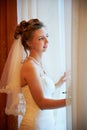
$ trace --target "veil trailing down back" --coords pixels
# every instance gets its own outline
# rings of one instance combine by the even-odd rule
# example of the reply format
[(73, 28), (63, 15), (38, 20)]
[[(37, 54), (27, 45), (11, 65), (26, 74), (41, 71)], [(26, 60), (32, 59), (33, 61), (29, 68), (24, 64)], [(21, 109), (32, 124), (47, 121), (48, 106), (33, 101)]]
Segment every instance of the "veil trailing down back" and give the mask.
[(11, 49), (8, 56), (4, 69), (2, 75), (0, 82), (0, 93), (7, 93), (7, 102), (5, 112), (8, 115), (24, 115), (26, 107), (26, 103), (24, 99), (24, 97), (21, 91), (20, 80), (20, 70), (22, 65), (22, 61), (24, 57), (25, 54), (24, 51), (23, 47), (21, 43), (21, 37), (17, 38), (19, 39), (15, 39)]

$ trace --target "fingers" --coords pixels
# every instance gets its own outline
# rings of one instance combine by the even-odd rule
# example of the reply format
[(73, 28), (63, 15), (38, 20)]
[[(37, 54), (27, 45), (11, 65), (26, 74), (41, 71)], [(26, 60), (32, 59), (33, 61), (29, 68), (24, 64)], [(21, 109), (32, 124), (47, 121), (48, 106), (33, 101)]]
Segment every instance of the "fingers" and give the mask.
[(66, 76), (66, 72), (64, 72), (64, 75), (62, 77), (63, 81), (66, 81), (67, 77)]
[(69, 72), (64, 72), (63, 78), (65, 78), (62, 80), (66, 80), (64, 81), (69, 80), (71, 79), (71, 71), (67, 71)]

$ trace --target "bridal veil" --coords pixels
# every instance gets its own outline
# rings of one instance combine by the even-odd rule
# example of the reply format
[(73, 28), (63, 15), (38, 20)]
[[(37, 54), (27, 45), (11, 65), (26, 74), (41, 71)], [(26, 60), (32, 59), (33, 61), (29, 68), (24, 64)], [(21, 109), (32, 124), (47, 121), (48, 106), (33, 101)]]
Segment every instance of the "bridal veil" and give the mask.
[(22, 66), (22, 62), (25, 56), (25, 53), (23, 47), (21, 43), (21, 37), (18, 37), (20, 38), (14, 40), (14, 43), (13, 43), (8, 56), (3, 72), (1, 77), (0, 84), (0, 93), (7, 93), (7, 100), (5, 112), (8, 115), (24, 115), (26, 107), (26, 103), (23, 95), (22, 92), (20, 84), (20, 70)]

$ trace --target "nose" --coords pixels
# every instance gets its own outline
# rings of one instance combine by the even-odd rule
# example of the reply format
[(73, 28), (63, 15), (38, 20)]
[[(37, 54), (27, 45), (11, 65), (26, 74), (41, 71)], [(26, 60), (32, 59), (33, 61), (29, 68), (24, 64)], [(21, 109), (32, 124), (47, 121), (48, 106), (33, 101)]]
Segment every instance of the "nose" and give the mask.
[(47, 36), (45, 39), (45, 43), (48, 43), (49, 42)]

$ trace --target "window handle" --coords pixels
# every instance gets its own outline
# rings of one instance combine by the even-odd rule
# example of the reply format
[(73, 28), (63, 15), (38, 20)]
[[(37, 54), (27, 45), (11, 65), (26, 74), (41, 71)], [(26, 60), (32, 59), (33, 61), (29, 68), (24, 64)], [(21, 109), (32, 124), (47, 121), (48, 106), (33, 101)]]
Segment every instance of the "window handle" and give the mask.
[(67, 92), (65, 91), (63, 92), (61, 93), (63, 94), (67, 94)]

